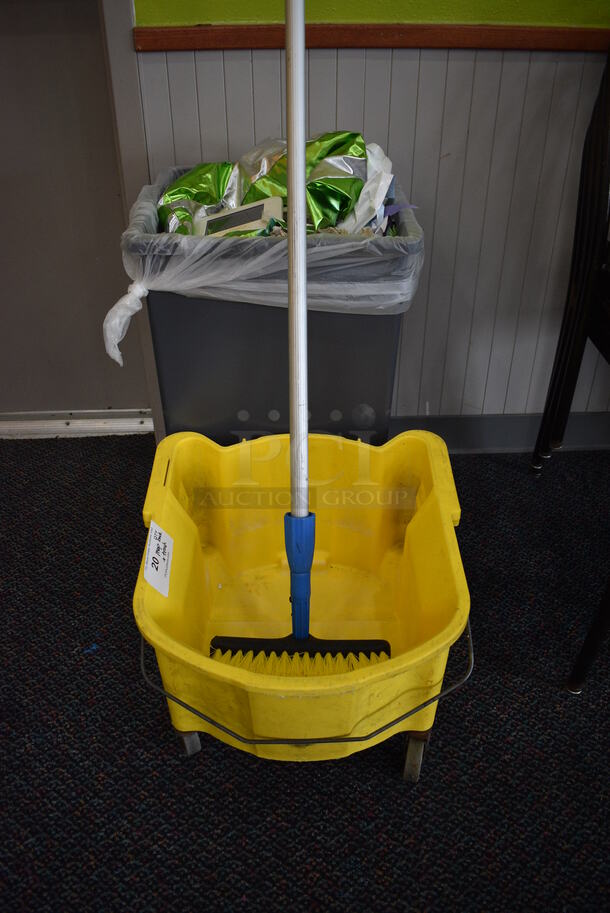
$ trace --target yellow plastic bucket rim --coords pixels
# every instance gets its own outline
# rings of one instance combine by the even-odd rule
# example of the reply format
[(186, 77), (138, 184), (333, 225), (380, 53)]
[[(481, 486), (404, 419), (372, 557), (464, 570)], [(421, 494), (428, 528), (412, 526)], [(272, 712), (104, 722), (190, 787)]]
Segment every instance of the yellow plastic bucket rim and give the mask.
[[(372, 445), (362, 441), (345, 438), (337, 435), (310, 433), (308, 439), (313, 442), (339, 441), (342, 447), (351, 448), (366, 448), (374, 452), (380, 452), (398, 448), (408, 438), (421, 441), (429, 452), (431, 457), (430, 463), (434, 486), (445, 502), (447, 511), (453, 524), (458, 525), (460, 518), (460, 509), (446, 446), (442, 438), (432, 432), (413, 429), (400, 433), (382, 445)], [(164, 438), (158, 446), (153, 466), (153, 470), (144, 507), (144, 520), (148, 527), (150, 521), (151, 507), (149, 500), (153, 483), (163, 488), (168, 464), (163, 465), (163, 460), (170, 460), (180, 447), (193, 439), (204, 441), (207, 448), (220, 452), (226, 452), (235, 448), (247, 447), (253, 449), (259, 449), (276, 440), (289, 441), (289, 434), (266, 435), (250, 440), (245, 439), (230, 445), (222, 445), (197, 432), (178, 432)], [(443, 465), (444, 472), (439, 471), (439, 464)], [(432, 459), (433, 454), (437, 460)]]

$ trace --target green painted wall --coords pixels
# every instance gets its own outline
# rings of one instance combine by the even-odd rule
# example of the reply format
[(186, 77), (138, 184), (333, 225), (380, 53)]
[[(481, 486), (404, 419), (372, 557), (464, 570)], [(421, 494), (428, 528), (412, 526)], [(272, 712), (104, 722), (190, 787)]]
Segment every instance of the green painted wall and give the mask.
[[(610, 26), (610, 3), (599, 0), (433, 0), (330, 0), (306, 0), (307, 22), (339, 22), (466, 23), (605, 27)], [(208, 24), (213, 23), (267, 23), (282, 22), (284, 18), (284, 0), (216, 0), (135, 0), (136, 22), (139, 26)]]

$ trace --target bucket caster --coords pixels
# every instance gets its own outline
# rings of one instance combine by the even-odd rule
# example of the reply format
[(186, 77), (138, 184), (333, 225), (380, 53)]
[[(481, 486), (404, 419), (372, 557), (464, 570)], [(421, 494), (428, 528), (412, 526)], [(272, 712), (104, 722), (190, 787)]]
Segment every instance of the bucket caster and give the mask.
[(201, 742), (199, 733), (195, 730), (190, 732), (179, 732), (178, 734), (183, 746), (184, 752), (187, 757), (190, 757), (198, 753), (201, 749)]
[(407, 740), (403, 773), (403, 781), (414, 784), (419, 781), (422, 763), (427, 741), (427, 739), (417, 738), (416, 736), (410, 735)]

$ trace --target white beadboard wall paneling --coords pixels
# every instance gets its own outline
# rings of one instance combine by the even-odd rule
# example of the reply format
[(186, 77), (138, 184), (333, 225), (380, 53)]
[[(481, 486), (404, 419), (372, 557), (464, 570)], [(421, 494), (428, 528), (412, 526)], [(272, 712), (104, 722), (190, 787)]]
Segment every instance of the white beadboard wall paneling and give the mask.
[(177, 164), (192, 167), (201, 161), (201, 149), (197, 82), (194, 52), (185, 51), (167, 54), (167, 64), (174, 144), (175, 159)]
[[(387, 152), (393, 163), (395, 173), (409, 201), (411, 200), (415, 129), (419, 78), (420, 51), (416, 49), (393, 49), (392, 54), (389, 118), (388, 145)], [(392, 413), (396, 414), (400, 384), (401, 361), (399, 357), (395, 376), (392, 405)], [(402, 352), (405, 317), (401, 323), (401, 327), (398, 351)]]
[(504, 411), (509, 373), (528, 252), (532, 242), (533, 219), (546, 140), (553, 88), (556, 72), (556, 57), (552, 54), (533, 53), (530, 60), (511, 198), (508, 223), (502, 258), (502, 265), (496, 299), (491, 349), (488, 363), (482, 412), (489, 414), (498, 414)]
[[(550, 266), (546, 274), (546, 283), (538, 332), (536, 340), (536, 349), (529, 384), (526, 412), (542, 412), (546, 398), (564, 306), (569, 276), (583, 143), (603, 71), (604, 59), (603, 55), (586, 55), (580, 88), (576, 117), (571, 134), (566, 123), (562, 141), (569, 146), (569, 158), (553, 245)], [(565, 54), (562, 58), (566, 59), (571, 55)], [(587, 363), (591, 356), (586, 353)], [(580, 389), (576, 389), (580, 399)], [(587, 373), (586, 365), (582, 370)]]
[(175, 164), (175, 155), (167, 63), (167, 56), (165, 52), (151, 52), (138, 55), (138, 62), (148, 155), (149, 171), (153, 181), (162, 169)]
[(309, 99), (307, 133), (309, 137), (335, 129), (337, 121), (337, 49), (313, 49), (308, 52), (308, 95)]
[(597, 365), (591, 388), (590, 396), (587, 405), (587, 411), (592, 412), (598, 412), (610, 409), (610, 366), (602, 356), (598, 353)]
[(420, 50), (396, 49), (392, 53), (388, 147), (387, 152), (393, 163), (395, 172), (405, 193), (410, 201), (412, 192), (412, 178), (415, 141), (415, 132), (420, 64)]
[(337, 55), (336, 106), (336, 129), (344, 129), (362, 133), (364, 126), (365, 49), (355, 48), (353, 49), (338, 49)]
[(591, 341), (587, 340), (583, 357), (580, 371), (573, 398), (572, 407), (573, 411), (587, 411), (590, 400), (599, 357), (598, 351)]
[(386, 49), (367, 49), (365, 53), (365, 78), (364, 97), (363, 134), (366, 141), (379, 143), (386, 150), (388, 143), (392, 52), (388, 53)]
[(478, 414), (482, 412), (486, 381), (493, 336), (495, 310), (499, 293), (518, 153), (530, 61), (530, 54), (521, 52), (508, 52), (504, 54), (498, 101), (486, 207), (475, 295), (472, 325), (461, 412), (465, 414)]
[(400, 374), (396, 404), (397, 414), (412, 415), (417, 413), (418, 407), (425, 324), (425, 305), (427, 300), (431, 260), (430, 253), (434, 244), (434, 214), (436, 210), (442, 127), (444, 108), (448, 52), (441, 50), (422, 50), (420, 56), (411, 202), (418, 206), (417, 217), (424, 231), (427, 252), (419, 283), (418, 293), (403, 321), (400, 355)]
[(430, 262), (430, 274), (423, 343), (423, 355), (419, 386), (419, 413), (439, 415), (443, 380), (442, 366), (445, 360), (448, 343), (448, 330), (464, 176), (464, 169), (476, 52), (469, 50), (451, 50), (448, 58), (447, 73), (436, 201), (435, 224), (433, 242), (428, 254)]
[[(397, 415), (443, 415), (541, 412), (544, 405), (567, 290), (582, 147), (605, 60), (602, 54), (466, 50), (369, 49), (311, 49), (306, 55), (309, 135), (333, 128), (355, 130), (386, 147), (400, 181), (425, 232), (426, 260), (416, 297), (402, 323), (393, 411)], [(150, 176), (171, 164), (233, 159), (270, 136), (285, 136), (285, 52), (280, 50), (234, 50), (138, 54), (137, 61)], [(574, 398), (574, 411), (608, 409), (608, 369), (589, 343)]]
[(252, 56), (253, 93), (254, 113), (255, 142), (259, 145), (265, 139), (282, 137), (282, 109), (280, 50), (269, 50), (253, 50)]
[(222, 51), (196, 51), (195, 61), (199, 118), (199, 134), (203, 161), (222, 161), (228, 159), (228, 137), (224, 71), (224, 59)]
[(546, 285), (549, 272), (565, 182), (584, 65), (584, 54), (559, 55), (555, 77), (543, 159), (522, 287), (517, 300), (518, 316), (503, 412), (522, 413), (526, 412), (529, 384), (534, 360)]
[(477, 51), (468, 126), (468, 142), (465, 161), (451, 299), (447, 347), (445, 355), (440, 412), (446, 415), (461, 414), (467, 360), (473, 321), (473, 312), (483, 235), (484, 216), (489, 192), (489, 179), (503, 56), (500, 51)]
[(255, 144), (254, 122), (252, 66), (252, 53), (249, 49), (224, 51), (225, 100), (226, 104), (228, 140), (228, 152), (229, 160), (236, 160)]

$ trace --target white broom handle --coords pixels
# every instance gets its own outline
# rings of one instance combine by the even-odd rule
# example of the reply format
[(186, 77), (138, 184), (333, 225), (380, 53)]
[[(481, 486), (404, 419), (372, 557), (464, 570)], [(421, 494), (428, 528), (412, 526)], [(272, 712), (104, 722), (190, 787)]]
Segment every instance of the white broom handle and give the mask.
[(306, 166), (305, 157), (305, 25), (304, 0), (286, 0), (287, 116), (288, 265), (289, 312), (290, 438), (291, 498), (291, 514), (296, 517), (308, 516), (309, 511), (308, 440), (308, 392), (307, 325), (306, 208), (305, 183)]

